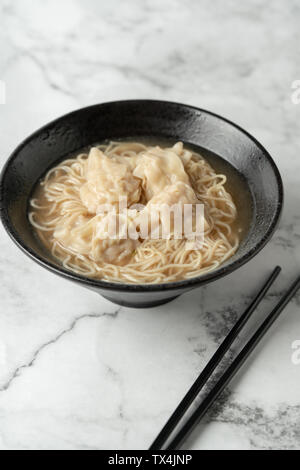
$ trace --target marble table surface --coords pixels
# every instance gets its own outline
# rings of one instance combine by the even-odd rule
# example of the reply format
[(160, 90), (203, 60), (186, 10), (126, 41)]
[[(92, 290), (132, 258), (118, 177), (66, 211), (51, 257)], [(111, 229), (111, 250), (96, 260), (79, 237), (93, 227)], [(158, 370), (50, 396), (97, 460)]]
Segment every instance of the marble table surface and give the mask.
[[(237, 272), (204, 288), (195, 290), (162, 307), (146, 310), (119, 308), (97, 295), (57, 277), (35, 264), (15, 247), (1, 226), (0, 239), (0, 449), (146, 449), (171, 412), (275, 264), (281, 264), (283, 271), (253, 323), (257, 323), (299, 271), (300, 218), (299, 214), (300, 158), (300, 105), (292, 97), (292, 83), (299, 78), (300, 6), (297, 0), (268, 2), (264, 0), (242, 1), (177, 0), (87, 1), (73, 0), (0, 0), (0, 80), (5, 83), (6, 102), (0, 105), (0, 166), (23, 138), (48, 121), (82, 106), (115, 99), (138, 98), (164, 99), (188, 103), (216, 112), (236, 122), (258, 138), (272, 155), (281, 172), (285, 187), (285, 206), (280, 225), (273, 239), (258, 256)], [(300, 368), (293, 348), (300, 339), (300, 296), (293, 300), (238, 376), (185, 444), (184, 449), (300, 449)]]

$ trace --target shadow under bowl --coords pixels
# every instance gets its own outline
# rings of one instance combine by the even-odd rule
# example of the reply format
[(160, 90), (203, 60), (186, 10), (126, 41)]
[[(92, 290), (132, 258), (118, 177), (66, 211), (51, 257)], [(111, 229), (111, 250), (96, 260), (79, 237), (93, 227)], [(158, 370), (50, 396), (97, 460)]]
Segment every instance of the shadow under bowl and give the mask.
[[(28, 256), (47, 269), (78, 284), (95, 291), (116, 304), (133, 307), (151, 307), (165, 303), (190, 290), (227, 275), (247, 262), (263, 248), (273, 234), (279, 219), (283, 202), (283, 191), (281, 177), (273, 160), (260, 143), (240, 127), (217, 115), (191, 106), (170, 102), (146, 100), (131, 100), (106, 103), (92, 106), (72, 112), (48, 124), (30, 136), (18, 146), (8, 160), (2, 172), (0, 183), (0, 202), (1, 218), (5, 228), (12, 239)], [(248, 233), (233, 256), (224, 264), (212, 272), (187, 280), (169, 283), (150, 285), (117, 284), (81, 276), (64, 269), (43, 247), (35, 235), (27, 217), (28, 201), (36, 184), (46, 171), (60, 160), (92, 144), (106, 140), (126, 139), (130, 137), (153, 138), (179, 141), (200, 147), (220, 156), (237, 170), (247, 183), (250, 190), (253, 209), (253, 220)]]

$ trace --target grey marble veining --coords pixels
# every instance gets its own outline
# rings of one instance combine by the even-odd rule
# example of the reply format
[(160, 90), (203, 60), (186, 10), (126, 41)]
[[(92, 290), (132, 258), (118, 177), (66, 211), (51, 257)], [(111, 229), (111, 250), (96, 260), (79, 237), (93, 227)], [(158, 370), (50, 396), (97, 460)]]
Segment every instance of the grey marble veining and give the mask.
[[(120, 449), (147, 448), (173, 409), (275, 264), (282, 265), (283, 271), (252, 325), (273, 305), (299, 270), (300, 252), (299, 178), (300, 170), (300, 105), (291, 103), (292, 81), (300, 79), (299, 44), (300, 5), (298, 1), (216, 1), (200, 0), (133, 1), (27, 0), (0, 0), (0, 79), (6, 83), (6, 104), (0, 105), (0, 165), (23, 138), (49, 120), (79, 107), (103, 101), (132, 98), (155, 98), (186, 102), (221, 114), (245, 127), (267, 147), (280, 169), (285, 187), (285, 206), (280, 225), (272, 240), (259, 255), (236, 273), (203, 288), (193, 291), (162, 307), (143, 311), (119, 308), (94, 294), (55, 277), (30, 261), (14, 245), (0, 227), (0, 449)], [(300, 339), (299, 294), (289, 306), (242, 370), (185, 445), (186, 449), (258, 449), (300, 449), (300, 366), (292, 362), (292, 342)]]

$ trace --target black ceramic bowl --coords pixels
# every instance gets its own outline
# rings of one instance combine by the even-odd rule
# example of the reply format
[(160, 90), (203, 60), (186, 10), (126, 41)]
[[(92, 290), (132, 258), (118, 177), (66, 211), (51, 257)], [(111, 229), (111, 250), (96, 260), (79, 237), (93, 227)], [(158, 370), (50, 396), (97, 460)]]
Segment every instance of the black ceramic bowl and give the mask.
[[(230, 273), (244, 264), (260, 251), (270, 238), (276, 227), (282, 209), (283, 197), (282, 181), (278, 170), (268, 152), (249, 134), (228, 120), (209, 112), (194, 107), (170, 102), (139, 100), (106, 103), (89, 107), (73, 112), (54, 121), (34, 133), (18, 146), (7, 162), (2, 173), (0, 185), (0, 204), (2, 221), (9, 235), (18, 246), (35, 261), (51, 271), (63, 277), (95, 291), (117, 304), (136, 307), (148, 307), (162, 304), (189, 290), (215, 280)], [(218, 269), (210, 273), (184, 281), (154, 285), (131, 285), (111, 283), (87, 278), (68, 271), (46, 253), (34, 234), (27, 218), (28, 200), (36, 183), (45, 173), (47, 169), (68, 155), (94, 143), (109, 139), (121, 139), (130, 137), (153, 137), (160, 139), (181, 140), (186, 143), (199, 146), (220, 156), (238, 170), (247, 182), (250, 189), (254, 213), (253, 221), (247, 235), (234, 256)]]

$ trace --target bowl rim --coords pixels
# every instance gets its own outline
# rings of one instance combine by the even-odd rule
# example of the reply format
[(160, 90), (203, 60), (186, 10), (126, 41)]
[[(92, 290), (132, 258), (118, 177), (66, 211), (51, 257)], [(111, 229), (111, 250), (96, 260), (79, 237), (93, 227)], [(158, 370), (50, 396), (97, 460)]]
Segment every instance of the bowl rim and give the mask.
[[(3, 167), (0, 177), (0, 217), (5, 229), (12, 240), (24, 253), (36, 262), (48, 270), (70, 280), (82, 283), (92, 289), (101, 289), (109, 291), (132, 292), (149, 292), (170, 291), (187, 288), (187, 289), (211, 282), (231, 273), (252, 259), (267, 244), (277, 227), (283, 207), (284, 193), (282, 179), (279, 171), (273, 159), (269, 153), (258, 140), (247, 131), (232, 121), (222, 116), (210, 111), (191, 105), (170, 101), (146, 99), (132, 99), (128, 100), (117, 100), (100, 103), (76, 109), (52, 120), (38, 129), (23, 140), (15, 149), (7, 160)], [(58, 122), (84, 111), (99, 108), (100, 112), (102, 107), (114, 105), (126, 104), (133, 105), (138, 103), (151, 103), (165, 105), (177, 106), (195, 111), (212, 116), (232, 126), (250, 139), (261, 151), (270, 164), (276, 178), (278, 198), (278, 203), (271, 223), (268, 229), (262, 238), (248, 251), (242, 256), (229, 264), (222, 265), (215, 270), (189, 279), (179, 281), (154, 284), (127, 284), (94, 279), (77, 274), (62, 267), (60, 267), (42, 258), (23, 242), (17, 231), (15, 231), (8, 214), (7, 209), (4, 205), (3, 191), (6, 174), (11, 164), (18, 155), (20, 150), (36, 137), (50, 126), (58, 123)]]

